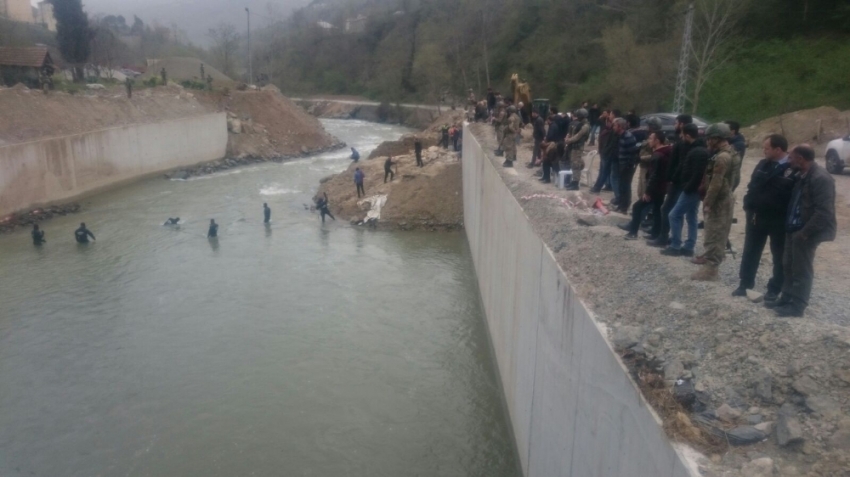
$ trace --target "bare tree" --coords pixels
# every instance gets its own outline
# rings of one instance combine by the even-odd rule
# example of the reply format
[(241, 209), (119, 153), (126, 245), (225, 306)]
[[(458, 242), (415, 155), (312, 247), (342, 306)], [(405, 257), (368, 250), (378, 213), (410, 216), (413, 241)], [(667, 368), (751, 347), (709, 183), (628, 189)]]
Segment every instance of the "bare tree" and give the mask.
[(693, 91), (690, 99), (692, 106), (692, 113), (696, 113), (699, 105), (700, 93), (705, 84), (717, 70), (725, 65), (734, 55), (738, 48), (734, 41), (742, 14), (750, 0), (696, 0), (695, 5), (695, 14), (691, 47), (691, 81), (693, 85)]
[(234, 25), (227, 23), (221, 23), (215, 28), (209, 30), (208, 35), (212, 41), (213, 45), (210, 52), (217, 61), (219, 66), (224, 74), (232, 77), (235, 65), (235, 58), (239, 50), (240, 37)]

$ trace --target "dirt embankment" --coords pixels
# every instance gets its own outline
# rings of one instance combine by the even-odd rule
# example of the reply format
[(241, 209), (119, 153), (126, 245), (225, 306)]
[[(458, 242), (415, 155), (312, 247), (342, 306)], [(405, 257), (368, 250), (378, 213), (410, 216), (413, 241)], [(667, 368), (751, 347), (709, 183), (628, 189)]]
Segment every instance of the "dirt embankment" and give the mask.
[(326, 132), (319, 121), (280, 93), (276, 88), (271, 87), (256, 91), (232, 91), (227, 95), (201, 96), (202, 101), (213, 100), (219, 110), (228, 112), (228, 128), (229, 132), (228, 155), (235, 158), (242, 156), (259, 157), (269, 159), (284, 157), (292, 157), (324, 151), (335, 146), (340, 147), (345, 145)]
[(842, 112), (833, 107), (822, 106), (817, 108), (797, 111), (779, 116), (768, 118), (741, 131), (748, 139), (750, 148), (760, 150), (761, 143), (768, 135), (776, 133), (784, 135), (791, 144), (809, 143), (814, 146), (824, 145), (829, 141), (850, 134), (850, 111)]
[[(386, 195), (386, 203), (381, 210), (378, 226), (385, 228), (439, 230), (451, 230), (463, 227), (462, 174), (459, 154), (437, 147), (440, 126), (444, 124), (461, 124), (463, 112), (451, 112), (440, 117), (424, 131), (415, 135), (409, 134), (396, 141), (385, 141), (370, 154), (369, 159), (352, 164), (346, 171), (324, 180), (318, 194), (328, 193), (332, 212), (341, 218), (356, 223), (361, 223), (370, 209), (370, 201), (358, 199), (354, 182), (354, 171), (358, 166), (365, 174), (364, 186), (367, 198)], [(384, 183), (384, 162), (390, 156), (399, 164), (392, 169), (396, 172), (394, 180)], [(413, 142), (418, 135), (424, 145), (422, 154), (424, 167), (416, 167)]]
[(318, 194), (327, 193), (332, 211), (338, 218), (356, 223), (361, 222), (369, 210), (369, 202), (358, 199), (354, 182), (354, 171), (358, 166), (365, 174), (364, 187), (367, 197), (386, 195), (386, 201), (377, 225), (382, 228), (397, 229), (450, 230), (462, 228), (463, 223), (462, 182), (461, 164), (456, 153), (433, 147), (423, 151), (424, 168), (416, 167), (414, 154), (394, 156), (393, 160), (398, 163), (392, 170), (397, 171), (394, 179), (384, 184), (384, 157), (354, 163), (344, 172), (333, 176), (321, 184)]

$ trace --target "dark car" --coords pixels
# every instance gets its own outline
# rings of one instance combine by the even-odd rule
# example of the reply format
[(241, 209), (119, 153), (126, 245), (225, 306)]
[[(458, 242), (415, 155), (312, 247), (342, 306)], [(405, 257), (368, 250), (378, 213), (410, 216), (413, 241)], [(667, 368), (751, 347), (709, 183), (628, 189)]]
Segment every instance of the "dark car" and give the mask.
[[(670, 140), (675, 139), (675, 126), (677, 113), (656, 113), (641, 116), (640, 121), (640, 127), (632, 130), (632, 132), (640, 143), (644, 141), (648, 135), (648, 131), (646, 125), (648, 119), (652, 117), (656, 117), (662, 121), (662, 130)], [(693, 123), (698, 127), (700, 135), (703, 135), (708, 124), (705, 120), (697, 117), (693, 117)]]

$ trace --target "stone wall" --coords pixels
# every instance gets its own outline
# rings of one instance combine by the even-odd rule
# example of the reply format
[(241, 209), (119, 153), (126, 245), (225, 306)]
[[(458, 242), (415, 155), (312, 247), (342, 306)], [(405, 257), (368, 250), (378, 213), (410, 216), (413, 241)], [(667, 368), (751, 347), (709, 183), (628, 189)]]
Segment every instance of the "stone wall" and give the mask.
[(472, 133), (468, 128), (463, 137), (463, 191), (465, 227), (473, 258), (489, 331), (523, 472), (526, 477), (686, 477), (694, 475), (666, 437), (659, 419), (646, 402), (606, 338), (606, 332), (584, 305), (560, 268), (552, 252), (535, 233), (523, 210)]

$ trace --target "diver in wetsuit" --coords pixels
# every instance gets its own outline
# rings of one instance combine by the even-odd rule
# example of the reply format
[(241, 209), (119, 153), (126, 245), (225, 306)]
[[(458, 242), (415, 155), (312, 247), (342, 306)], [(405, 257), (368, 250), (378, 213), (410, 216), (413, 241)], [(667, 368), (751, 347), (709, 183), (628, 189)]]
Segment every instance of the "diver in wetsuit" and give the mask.
[(163, 224), (164, 226), (173, 225), (178, 225), (180, 218), (178, 217), (174, 218), (170, 218)]
[(39, 246), (46, 242), (45, 238), (45, 232), (39, 229), (39, 227), (37, 224), (33, 224), (33, 229), (31, 233), (34, 245)]
[(211, 219), (207, 237), (210, 238), (217, 238), (218, 224), (216, 224), (214, 219)]
[(330, 216), (335, 222), (335, 217), (331, 213), (328, 208), (328, 198), (326, 193), (324, 193), (322, 198), (319, 198), (316, 203), (316, 206), (320, 213), (323, 224), (325, 221), (325, 215)]
[(270, 222), (271, 214), (271, 210), (267, 204), (268, 203), (264, 203), (263, 205), (264, 219), (264, 223), (267, 224)]
[(94, 235), (91, 231), (87, 229), (85, 223), (81, 223), (79, 228), (75, 230), (74, 234), (76, 239), (77, 243), (84, 244), (89, 243), (88, 238), (90, 236), (92, 240), (96, 240)]

